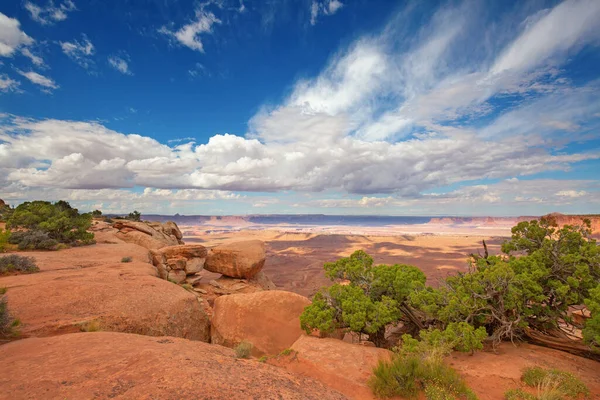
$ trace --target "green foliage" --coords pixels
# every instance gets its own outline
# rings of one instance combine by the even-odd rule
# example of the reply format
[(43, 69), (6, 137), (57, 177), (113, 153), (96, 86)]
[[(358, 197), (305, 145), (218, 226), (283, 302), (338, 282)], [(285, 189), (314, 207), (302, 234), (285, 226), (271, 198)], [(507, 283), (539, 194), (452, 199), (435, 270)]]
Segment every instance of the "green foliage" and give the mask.
[(137, 221), (137, 222), (141, 221), (141, 213), (136, 210), (130, 213), (129, 213), (126, 219), (133, 221)]
[(9, 312), (8, 307), (6, 296), (5, 297), (6, 289), (4, 288), (0, 288), (0, 337), (6, 338), (7, 337), (14, 337), (19, 335), (18, 328), (20, 324), (19, 320), (12, 317)]
[(288, 348), (281, 351), (280, 355), (285, 356), (286, 356), (290, 355), (293, 351), (292, 349)]
[(376, 396), (384, 398), (395, 396), (401, 396), (409, 398), (416, 398), (422, 390), (428, 400), (447, 399), (451, 400), (458, 399), (467, 399), (472, 400), (477, 398), (457, 372), (443, 362), (443, 355), (452, 350), (439, 336), (435, 340), (429, 335), (426, 340), (418, 341), (406, 334), (403, 338), (403, 344), (401, 348), (391, 361), (380, 361), (373, 371), (373, 375), (369, 381), (369, 385)]
[(266, 362), (268, 359), (269, 358), (265, 355), (261, 356), (258, 360), (258, 362), (265, 363), (266, 363)]
[(9, 245), (10, 235), (11, 237), (11, 232), (8, 230), (4, 230), (0, 229), (0, 253), (4, 252), (8, 249)]
[(132, 257), (128, 256), (127, 257), (123, 257), (121, 260), (122, 263), (129, 263), (133, 261)]
[(545, 393), (546, 398), (554, 398), (558, 399), (571, 398), (576, 399), (579, 395), (589, 396), (589, 390), (583, 382), (572, 374), (567, 372), (562, 371), (555, 369), (546, 369), (539, 367), (531, 367), (524, 370), (521, 378), (524, 383), (529, 386), (538, 388), (538, 393)]
[(32, 257), (26, 257), (14, 254), (9, 255), (0, 257), (0, 275), (19, 273), (27, 274), (32, 273), (39, 272), (39, 269), (35, 263), (35, 259)]
[(91, 212), (92, 217), (94, 218), (98, 218), (102, 217), (102, 212), (99, 210), (95, 210)]
[(418, 307), (437, 323), (446, 324), (457, 321), (464, 321), (477, 328), (484, 327), (491, 336), (495, 344), (505, 339), (513, 339), (523, 334), (526, 327), (545, 332), (560, 328), (559, 321), (571, 321), (568, 312), (570, 306), (583, 304), (584, 300), (594, 301), (590, 296), (591, 290), (596, 287), (600, 278), (600, 248), (590, 236), (589, 224), (581, 227), (567, 225), (559, 230), (553, 218), (543, 218), (539, 221), (522, 222), (512, 229), (512, 238), (503, 244), (502, 248), (506, 255), (481, 258), (473, 262), (471, 271), (447, 278), (440, 289), (426, 288), (412, 292), (410, 296), (412, 304)]
[[(13, 211), (13, 209), (8, 205), (4, 204), (3, 207), (1, 204), (0, 207), (0, 222), (6, 222), (11, 215)], [(1, 203), (1, 199), (0, 201)]]
[(373, 259), (360, 249), (348, 257), (324, 265), (327, 276), (331, 279), (342, 279), (347, 281), (321, 290), (313, 299), (313, 303), (305, 309), (300, 318), (302, 328), (309, 334), (315, 329), (328, 334), (337, 329), (345, 329), (366, 335), (378, 346), (384, 345), (385, 326), (398, 320), (403, 316), (402, 309), (411, 291), (425, 283), (425, 275), (415, 267), (404, 265), (388, 265), (373, 266)]
[[(62, 243), (75, 245), (84, 244), (93, 244), (94, 233), (87, 232), (91, 225), (92, 217), (90, 213), (83, 214), (79, 214), (78, 210), (73, 208), (66, 202), (61, 200), (55, 203), (40, 201), (26, 202), (16, 207), (14, 211), (7, 222), (7, 228), (12, 229), (24, 228), (34, 232), (40, 232), (47, 235), (48, 238), (57, 242)], [(40, 241), (36, 239), (36, 243)]]
[(253, 346), (252, 344), (244, 341), (240, 343), (234, 348), (234, 350), (237, 358), (243, 358), (245, 359), (250, 358), (251, 353)]
[(583, 331), (583, 335), (584, 341), (595, 349), (596, 351), (600, 351), (600, 283), (597, 287), (589, 291), (589, 297), (584, 301), (591, 314), (591, 318), (586, 321)]

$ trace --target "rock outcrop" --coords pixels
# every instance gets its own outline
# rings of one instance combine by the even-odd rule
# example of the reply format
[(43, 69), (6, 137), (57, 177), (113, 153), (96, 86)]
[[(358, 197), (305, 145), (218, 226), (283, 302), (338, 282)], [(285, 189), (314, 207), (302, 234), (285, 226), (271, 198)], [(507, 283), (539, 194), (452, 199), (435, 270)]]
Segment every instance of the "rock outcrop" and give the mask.
[(204, 268), (209, 271), (222, 274), (234, 278), (251, 278), (261, 271), (264, 265), (266, 255), (264, 242), (257, 240), (244, 241), (231, 243), (214, 247), (209, 251)]
[(282, 357), (272, 360), (272, 363), (293, 372), (314, 378), (350, 397), (356, 399), (376, 399), (367, 385), (368, 380), (372, 374), (372, 370), (381, 359), (390, 359), (392, 353), (385, 349), (347, 343), (336, 339), (319, 338), (303, 335), (290, 347), (293, 353), (286, 357)]
[(195, 245), (185, 245), (169, 246), (154, 250), (150, 249), (150, 257), (153, 264), (157, 269), (159, 277), (178, 283), (185, 281), (187, 276), (199, 274), (203, 269), (207, 255), (207, 251), (205, 247), (201, 245), (193, 244)]
[[(102, 265), (76, 268), (71, 264), (71, 269), (47, 269), (46, 263), (37, 261), (43, 273), (2, 277), (1, 286), (7, 288), (7, 297), (11, 312), (21, 320), (20, 330), (23, 336), (45, 336), (87, 330), (89, 325), (102, 330), (134, 333), (155, 336), (168, 335), (209, 342), (210, 320), (195, 295), (176, 285), (157, 278), (155, 270), (149, 263), (134, 260), (129, 263), (124, 263), (105, 261)], [(81, 258), (86, 259), (83, 251), (94, 252), (92, 245), (74, 249)], [(68, 249), (50, 255), (64, 257), (72, 251)], [(118, 245), (97, 245), (118, 250)]]
[(158, 249), (169, 246), (173, 246), (183, 244), (182, 238), (182, 234), (176, 224), (173, 222), (157, 223), (159, 222), (140, 222), (125, 220), (118, 220), (112, 225), (119, 231), (114, 235), (123, 241), (136, 244), (149, 249)]
[(343, 400), (345, 396), (312, 379), (298, 376), (284, 370), (252, 360), (236, 359), (233, 351), (224, 347), (169, 337), (159, 338), (119, 333), (97, 332), (70, 334), (46, 338), (34, 338), (16, 341), (0, 347), (0, 358), (2, 362), (2, 373), (0, 377), (0, 397), (11, 399), (210, 399), (232, 399)]
[(233, 347), (243, 341), (253, 344), (253, 354), (257, 356), (277, 354), (291, 346), (302, 334), (299, 318), (305, 307), (310, 304), (310, 300), (295, 293), (276, 290), (244, 294), (238, 294), (218, 297), (214, 303), (211, 331), (211, 339), (212, 343)]

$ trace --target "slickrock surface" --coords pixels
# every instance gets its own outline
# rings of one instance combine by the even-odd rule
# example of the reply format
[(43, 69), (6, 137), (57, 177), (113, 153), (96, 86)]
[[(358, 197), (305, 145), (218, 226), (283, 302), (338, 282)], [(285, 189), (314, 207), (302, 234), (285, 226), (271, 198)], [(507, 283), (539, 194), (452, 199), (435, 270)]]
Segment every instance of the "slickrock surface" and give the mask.
[(310, 300), (294, 293), (276, 290), (251, 293), (222, 296), (216, 299), (214, 304), (211, 331), (211, 342), (229, 347), (233, 347), (243, 341), (247, 341), (253, 345), (253, 354), (257, 356), (264, 355), (275, 355), (291, 346), (302, 335), (299, 318), (305, 307), (310, 304)]
[(16, 341), (0, 347), (0, 358), (2, 362), (2, 373), (0, 377), (0, 399), (154, 399), (169, 400), (182, 399), (231, 400), (235, 399), (340, 400), (347, 398), (318, 382), (257, 361), (236, 359), (232, 350), (219, 346), (169, 337), (160, 338), (120, 333), (99, 332), (70, 334), (47, 338), (34, 338)]
[(294, 352), (287, 356), (281, 356), (273, 359), (269, 362), (301, 375), (312, 377), (341, 392), (350, 398), (359, 399), (376, 399), (367, 385), (367, 382), (372, 373), (372, 369), (376, 366), (380, 359), (389, 359), (391, 352), (384, 349), (348, 343), (335, 339), (322, 339), (303, 335), (290, 347)]

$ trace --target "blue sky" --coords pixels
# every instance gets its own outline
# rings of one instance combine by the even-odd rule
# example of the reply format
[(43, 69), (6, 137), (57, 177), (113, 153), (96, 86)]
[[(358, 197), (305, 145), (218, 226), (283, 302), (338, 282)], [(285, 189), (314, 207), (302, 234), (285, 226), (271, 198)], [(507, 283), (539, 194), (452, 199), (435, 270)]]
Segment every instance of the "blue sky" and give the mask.
[(598, 213), (600, 202), (600, 2), (593, 0), (544, 1), (388, 1), (344, 0), (250, 1), (57, 1), (26, 0), (0, 4), (0, 197), (12, 204), (31, 199), (66, 199), (83, 209), (99, 208), (107, 212), (124, 212), (134, 208), (144, 212), (199, 214), (300, 213), (418, 215), (534, 215), (549, 212)]

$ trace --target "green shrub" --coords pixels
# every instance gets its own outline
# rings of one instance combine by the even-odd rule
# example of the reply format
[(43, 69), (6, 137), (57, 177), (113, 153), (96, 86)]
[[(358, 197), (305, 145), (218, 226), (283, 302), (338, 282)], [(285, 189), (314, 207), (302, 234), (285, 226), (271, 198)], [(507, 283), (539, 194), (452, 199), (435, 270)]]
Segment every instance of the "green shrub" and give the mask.
[(546, 393), (544, 399), (553, 396), (558, 399), (571, 398), (575, 399), (580, 395), (586, 396), (589, 395), (589, 390), (584, 383), (573, 374), (555, 369), (546, 369), (539, 367), (531, 367), (524, 370), (521, 378), (524, 383), (531, 387), (536, 387), (540, 393)]
[(12, 317), (9, 312), (5, 295), (7, 289), (3, 288), (0, 288), (0, 337), (13, 337), (18, 335), (18, 328), (20, 324), (19, 320)]
[(250, 357), (253, 346), (251, 343), (245, 342), (243, 341), (234, 348), (235, 353), (237, 358), (242, 358), (246, 359)]
[[(12, 230), (18, 228), (23, 228), (30, 231), (39, 232), (46, 234), (48, 238), (58, 242), (73, 245), (93, 243), (94, 234), (86, 231), (91, 227), (92, 217), (90, 213), (80, 214), (77, 209), (71, 207), (69, 203), (64, 201), (60, 201), (53, 203), (42, 201), (34, 201), (24, 203), (15, 208), (7, 222), (7, 228)], [(49, 242), (44, 245), (50, 247)]]
[(8, 230), (4, 230), (0, 229), (0, 253), (4, 252), (8, 249), (10, 236), (11, 236), (11, 232)]
[(259, 362), (264, 363), (268, 360), (268, 357), (265, 355), (261, 356), (258, 360)]
[(132, 262), (132, 257), (128, 256), (127, 257), (123, 257), (121, 260), (122, 263), (128, 263)]
[(16, 273), (22, 273), (26, 274), (38, 272), (40, 270), (35, 263), (35, 259), (32, 257), (26, 257), (14, 254), (13, 254), (0, 257), (0, 275)]
[(95, 210), (91, 212), (92, 217), (94, 218), (98, 218), (102, 217), (102, 212), (99, 210)]
[(48, 233), (37, 230), (31, 230), (27, 231), (21, 231), (13, 232), (9, 238), (9, 242), (18, 246), (18, 250), (56, 250), (59, 243), (50, 237)]
[(137, 222), (141, 221), (141, 213), (136, 210), (130, 213), (129, 213), (126, 219), (133, 221), (137, 221)]
[(290, 355), (293, 351), (292, 349), (288, 348), (280, 352), (280, 355), (285, 356), (286, 356)]
[(426, 338), (420, 342), (409, 335), (404, 335), (402, 347), (398, 349), (391, 361), (380, 361), (373, 371), (373, 375), (369, 381), (369, 385), (376, 396), (384, 398), (398, 396), (413, 398), (417, 397), (420, 392), (424, 392), (427, 399), (467, 399), (472, 400), (477, 398), (457, 372), (443, 362), (443, 356), (452, 351), (452, 345), (443, 340), (437, 340), (444, 337), (443, 332), (436, 331), (422, 332), (422, 336)]
[(582, 332), (584, 341), (598, 352), (600, 352), (600, 284), (595, 288), (589, 291), (589, 297), (584, 301), (591, 314), (591, 318), (586, 320), (584, 328)]
[(538, 400), (535, 396), (529, 393), (525, 392), (521, 389), (510, 389), (512, 390), (508, 390), (505, 394), (505, 399), (508, 400)]

